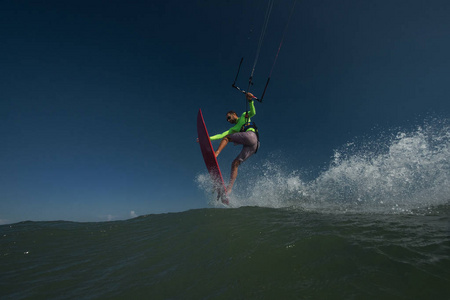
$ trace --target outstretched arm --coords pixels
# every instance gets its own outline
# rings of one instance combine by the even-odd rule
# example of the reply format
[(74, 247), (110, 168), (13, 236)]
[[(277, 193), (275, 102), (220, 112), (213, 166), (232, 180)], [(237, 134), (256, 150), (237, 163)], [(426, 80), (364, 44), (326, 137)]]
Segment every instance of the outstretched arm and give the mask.
[(247, 92), (246, 97), (249, 103), (249, 106), (250, 110), (248, 112), (248, 118), (250, 118), (257, 114), (256, 113), (256, 112), (254, 104), (254, 100), (255, 96), (252, 94)]
[(230, 134), (233, 133), (230, 128), (230, 130), (224, 132), (220, 134), (217, 134), (213, 136), (210, 136), (210, 140), (212, 141), (213, 140), (217, 140), (221, 139)]

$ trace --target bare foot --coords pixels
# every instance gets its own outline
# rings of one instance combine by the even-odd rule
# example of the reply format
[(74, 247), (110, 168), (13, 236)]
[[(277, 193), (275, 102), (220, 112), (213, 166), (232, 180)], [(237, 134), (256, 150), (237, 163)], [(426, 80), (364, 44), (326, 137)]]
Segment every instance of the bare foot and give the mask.
[(226, 193), (227, 195), (231, 193), (232, 189), (232, 187), (228, 186), (226, 189)]
[(216, 158), (217, 158), (220, 152), (216, 152), (218, 151), (214, 152)]

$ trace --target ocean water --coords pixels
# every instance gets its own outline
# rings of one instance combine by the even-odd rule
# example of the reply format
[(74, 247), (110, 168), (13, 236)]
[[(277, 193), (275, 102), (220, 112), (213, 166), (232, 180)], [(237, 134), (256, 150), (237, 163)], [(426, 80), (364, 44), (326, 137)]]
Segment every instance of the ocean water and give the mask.
[(27, 222), (1, 226), (0, 266), (1, 270), (0, 299), (450, 299), (450, 241), (449, 230), (450, 206), (434, 207), (434, 212), (427, 214), (399, 214), (395, 215), (348, 213), (316, 213), (284, 208), (243, 207), (232, 209), (209, 208), (176, 213), (143, 216), (131, 220), (99, 223), (43, 222)]
[(54, 222), (26, 222), (0, 226), (0, 299), (450, 299), (450, 131), (447, 121), (433, 120), (410, 131), (393, 131), (365, 141), (351, 142), (336, 150), (329, 166), (313, 179), (306, 179), (305, 173), (271, 159), (240, 174), (239, 183), (246, 180), (245, 172), (252, 172), (252, 184), (239, 184), (231, 195), (231, 209), (215, 201), (207, 174), (199, 174), (196, 181), (211, 207), (183, 212), (142, 216), (130, 220), (94, 223)]

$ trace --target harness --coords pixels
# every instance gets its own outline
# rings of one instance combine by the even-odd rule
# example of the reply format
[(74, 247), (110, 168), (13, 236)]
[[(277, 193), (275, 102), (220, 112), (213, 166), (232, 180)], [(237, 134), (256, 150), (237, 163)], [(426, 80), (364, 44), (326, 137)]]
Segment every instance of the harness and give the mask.
[(255, 152), (256, 154), (258, 150), (260, 145), (259, 134), (258, 129), (255, 123), (253, 122), (246, 122), (241, 128), (240, 132), (245, 132), (249, 130), (250, 129), (254, 129), (254, 131), (257, 137), (257, 147)]

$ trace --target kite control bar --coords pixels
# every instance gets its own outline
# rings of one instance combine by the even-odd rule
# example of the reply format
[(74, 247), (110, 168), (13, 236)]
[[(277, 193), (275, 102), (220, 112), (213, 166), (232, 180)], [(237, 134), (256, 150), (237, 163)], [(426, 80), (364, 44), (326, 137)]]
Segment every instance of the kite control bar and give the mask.
[[(238, 69), (237, 74), (235, 78), (234, 82), (232, 85), (232, 87), (245, 94), (247, 94), (247, 91), (244, 90), (237, 86), (236, 87), (236, 83), (240, 70), (243, 60), (243, 58), (241, 58)], [(270, 80), (270, 76), (267, 81), (262, 95), (261, 98), (254, 97), (256, 98), (253, 98), (261, 103), (264, 96), (268, 85)], [(253, 85), (252, 77), (250, 77), (249, 80), (249, 89), (251, 85)]]
[[(254, 97), (254, 100), (256, 100), (262, 103), (263, 98), (265, 94), (266, 90), (270, 80), (270, 78), (267, 79), (269, 80), (267, 80), (265, 88), (261, 97), (261, 98)], [(240, 88), (233, 83), (232, 86), (232, 87), (245, 94), (246, 94), (248, 93), (244, 90)]]

